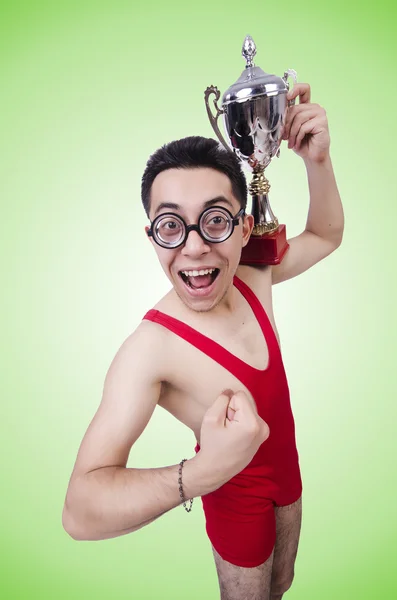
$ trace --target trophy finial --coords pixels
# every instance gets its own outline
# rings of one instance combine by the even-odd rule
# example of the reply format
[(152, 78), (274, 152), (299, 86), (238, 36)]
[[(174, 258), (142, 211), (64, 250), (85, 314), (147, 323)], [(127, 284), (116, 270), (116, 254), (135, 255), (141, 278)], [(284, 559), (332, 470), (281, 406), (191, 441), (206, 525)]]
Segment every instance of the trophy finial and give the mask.
[(247, 35), (244, 41), (242, 49), (242, 54), (246, 61), (247, 61), (246, 68), (252, 67), (253, 65), (253, 59), (256, 54), (256, 46), (254, 41), (252, 37), (248, 35)]

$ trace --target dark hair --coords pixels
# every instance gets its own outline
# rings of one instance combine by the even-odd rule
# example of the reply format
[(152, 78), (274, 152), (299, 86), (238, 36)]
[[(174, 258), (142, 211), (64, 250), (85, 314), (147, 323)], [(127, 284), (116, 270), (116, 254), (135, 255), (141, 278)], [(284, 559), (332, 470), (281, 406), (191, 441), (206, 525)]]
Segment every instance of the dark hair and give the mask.
[(152, 185), (156, 176), (167, 169), (211, 168), (223, 173), (230, 179), (233, 194), (239, 202), (242, 208), (246, 209), (247, 199), (247, 183), (239, 161), (232, 151), (228, 151), (220, 144), (213, 139), (199, 136), (190, 136), (169, 143), (161, 147), (149, 158), (142, 178), (141, 191), (142, 203), (148, 216), (150, 208), (150, 194)]

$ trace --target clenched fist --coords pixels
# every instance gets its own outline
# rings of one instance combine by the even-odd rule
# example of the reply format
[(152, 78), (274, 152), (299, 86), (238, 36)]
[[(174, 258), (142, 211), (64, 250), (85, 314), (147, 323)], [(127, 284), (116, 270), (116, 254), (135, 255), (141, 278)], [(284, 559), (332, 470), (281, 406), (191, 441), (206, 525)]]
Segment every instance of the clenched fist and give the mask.
[(255, 403), (245, 392), (241, 391), (234, 393), (227, 389), (215, 401), (205, 414), (202, 422), (200, 438), (200, 451), (197, 458), (216, 477), (220, 487), (249, 464), (260, 446), (269, 437), (269, 427), (258, 414)]

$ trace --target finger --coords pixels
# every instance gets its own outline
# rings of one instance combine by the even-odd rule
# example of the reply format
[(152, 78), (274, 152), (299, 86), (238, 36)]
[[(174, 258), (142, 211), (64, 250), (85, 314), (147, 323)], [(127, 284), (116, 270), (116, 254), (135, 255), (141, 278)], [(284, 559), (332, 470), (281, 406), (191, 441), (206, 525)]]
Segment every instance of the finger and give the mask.
[(296, 138), (301, 129), (303, 124), (309, 121), (313, 118), (313, 113), (310, 111), (306, 111), (297, 115), (292, 123), (288, 140), (288, 148), (293, 148), (296, 142)]
[(233, 393), (231, 390), (224, 390), (215, 400), (211, 406), (206, 410), (205, 417), (206, 421), (210, 421), (219, 424), (223, 423), (224, 425), (226, 419), (228, 406), (229, 406), (230, 399)]
[(229, 404), (227, 408), (227, 419), (230, 421), (234, 420), (234, 417), (236, 412)]
[(288, 110), (283, 133), (283, 139), (288, 139), (290, 135), (292, 125), (294, 121), (298, 115), (312, 110), (312, 105), (303, 104), (303, 105), (292, 106)]
[(295, 116), (301, 112), (307, 111), (308, 110), (313, 109), (319, 105), (309, 103), (311, 104), (303, 103), (305, 104), (293, 105), (289, 107), (288, 108), (285, 120), (285, 124), (288, 124)]
[(230, 399), (230, 406), (235, 410), (236, 410), (243, 405), (245, 405), (250, 402), (250, 401), (247, 395), (244, 391), (240, 390), (240, 391), (233, 393), (233, 394)]
[(294, 146), (296, 150), (300, 149), (302, 142), (305, 136), (311, 133), (315, 133), (320, 120), (317, 116), (317, 118), (313, 118), (303, 123), (296, 138)]
[(310, 103), (311, 93), (310, 85), (306, 83), (298, 83), (287, 93), (287, 100), (293, 100), (299, 96), (299, 103), (301, 104), (306, 103)]
[(310, 103), (311, 93), (310, 85), (305, 83), (298, 83), (287, 93), (287, 100), (291, 101), (295, 99), (299, 96), (299, 103), (301, 104), (306, 103)]
[(298, 114), (306, 113), (312, 118), (318, 116), (326, 118), (326, 112), (323, 107), (316, 103), (311, 103), (309, 104), (303, 104), (295, 106), (291, 106), (288, 110), (283, 135), (283, 139), (287, 139), (290, 135), (292, 125)]
[(234, 394), (230, 401), (229, 405), (235, 412), (233, 420), (237, 421), (242, 419), (246, 420), (252, 417), (253, 419), (257, 414), (257, 408), (254, 400), (249, 397), (245, 392), (239, 391)]

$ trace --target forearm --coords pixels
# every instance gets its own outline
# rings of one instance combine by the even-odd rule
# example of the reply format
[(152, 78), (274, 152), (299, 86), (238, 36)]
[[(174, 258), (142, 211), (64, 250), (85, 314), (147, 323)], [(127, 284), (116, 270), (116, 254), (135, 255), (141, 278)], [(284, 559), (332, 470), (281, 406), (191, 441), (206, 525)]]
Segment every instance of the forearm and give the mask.
[(305, 161), (308, 179), (310, 198), (310, 204), (306, 226), (306, 230), (315, 234), (338, 245), (340, 244), (342, 239), (344, 226), (344, 215), (341, 200), (337, 186), (331, 160), (329, 156), (321, 163), (312, 162), (308, 160)]
[[(66, 500), (64, 512), (64, 527), (74, 539), (85, 540), (95, 540), (106, 539), (130, 533), (148, 524), (181, 503), (178, 479), (179, 464), (155, 469), (136, 469), (120, 467), (105, 467), (92, 471), (77, 479), (70, 487)], [(184, 463), (183, 469), (183, 491), (186, 498), (192, 498), (206, 494), (218, 487), (217, 483), (208, 480), (195, 457)]]

